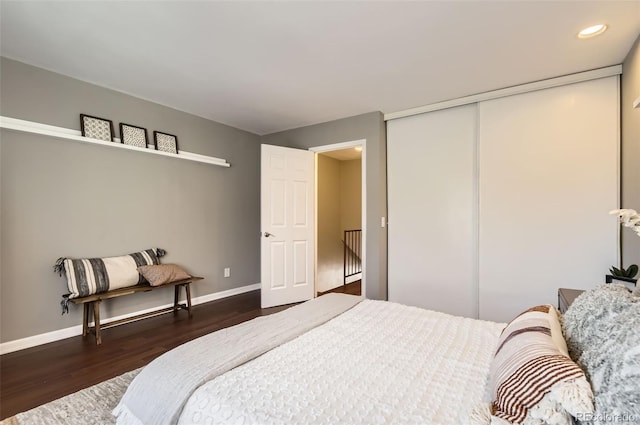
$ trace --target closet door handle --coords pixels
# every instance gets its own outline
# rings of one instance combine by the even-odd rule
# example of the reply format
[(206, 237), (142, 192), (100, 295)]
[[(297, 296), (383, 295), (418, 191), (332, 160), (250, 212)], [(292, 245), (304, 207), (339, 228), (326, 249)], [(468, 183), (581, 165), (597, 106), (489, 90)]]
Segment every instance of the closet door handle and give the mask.
[(264, 232), (264, 236), (267, 237), (275, 237), (275, 235), (268, 232)]

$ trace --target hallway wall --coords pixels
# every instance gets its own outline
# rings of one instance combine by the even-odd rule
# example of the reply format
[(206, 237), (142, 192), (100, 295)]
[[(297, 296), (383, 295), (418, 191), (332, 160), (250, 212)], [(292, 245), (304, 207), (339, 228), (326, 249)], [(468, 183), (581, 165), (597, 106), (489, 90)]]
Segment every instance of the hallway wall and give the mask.
[(361, 165), (361, 160), (340, 161), (319, 153), (318, 158), (318, 246), (317, 283), (316, 288), (318, 292), (327, 291), (343, 284), (343, 235), (345, 230), (361, 229), (362, 200)]

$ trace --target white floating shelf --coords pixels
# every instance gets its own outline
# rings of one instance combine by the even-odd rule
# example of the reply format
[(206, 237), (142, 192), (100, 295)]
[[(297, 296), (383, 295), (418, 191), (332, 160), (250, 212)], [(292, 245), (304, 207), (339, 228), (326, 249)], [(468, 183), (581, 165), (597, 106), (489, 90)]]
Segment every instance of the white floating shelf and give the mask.
[(211, 164), (230, 168), (230, 164), (224, 159), (197, 154), (180, 150), (176, 154), (160, 151), (153, 149), (147, 149), (124, 144), (118, 142), (110, 142), (81, 136), (81, 131), (24, 120), (0, 116), (0, 128), (16, 131), (43, 135), (65, 140), (87, 143), (116, 148), (125, 149), (151, 154), (192, 161)]

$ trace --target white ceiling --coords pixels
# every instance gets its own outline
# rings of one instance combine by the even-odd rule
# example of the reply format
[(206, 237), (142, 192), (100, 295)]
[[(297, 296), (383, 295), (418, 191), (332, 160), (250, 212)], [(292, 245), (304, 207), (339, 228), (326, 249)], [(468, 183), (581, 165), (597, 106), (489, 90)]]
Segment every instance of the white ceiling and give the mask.
[[(422, 2), (312, 1), (276, 2), (62, 1), (0, 1), (0, 51), (1, 55), (153, 101), (261, 135), (373, 111), (392, 112), (514, 85), (621, 63), (640, 32), (640, 1), (426, 1)], [(602, 21), (611, 27), (603, 36), (580, 41), (575, 34), (582, 28)]]

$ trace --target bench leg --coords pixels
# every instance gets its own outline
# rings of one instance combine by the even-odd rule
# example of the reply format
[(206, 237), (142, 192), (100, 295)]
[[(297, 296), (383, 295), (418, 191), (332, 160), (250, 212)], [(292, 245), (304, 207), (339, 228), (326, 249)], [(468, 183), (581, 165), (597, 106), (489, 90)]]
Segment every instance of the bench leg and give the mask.
[(84, 303), (83, 306), (83, 330), (82, 335), (83, 337), (87, 335), (88, 334), (89, 322), (89, 315), (90, 303)]
[(186, 293), (187, 305), (189, 319), (193, 318), (192, 317), (192, 306), (191, 301), (190, 284), (188, 283), (184, 284), (184, 285)]
[(99, 345), (102, 343), (101, 335), (100, 320), (100, 306), (101, 300), (98, 300), (93, 302), (94, 318), (95, 326), (96, 344)]
[(179, 306), (179, 293), (180, 285), (176, 285), (174, 288), (174, 297), (173, 314), (176, 315), (180, 307)]

